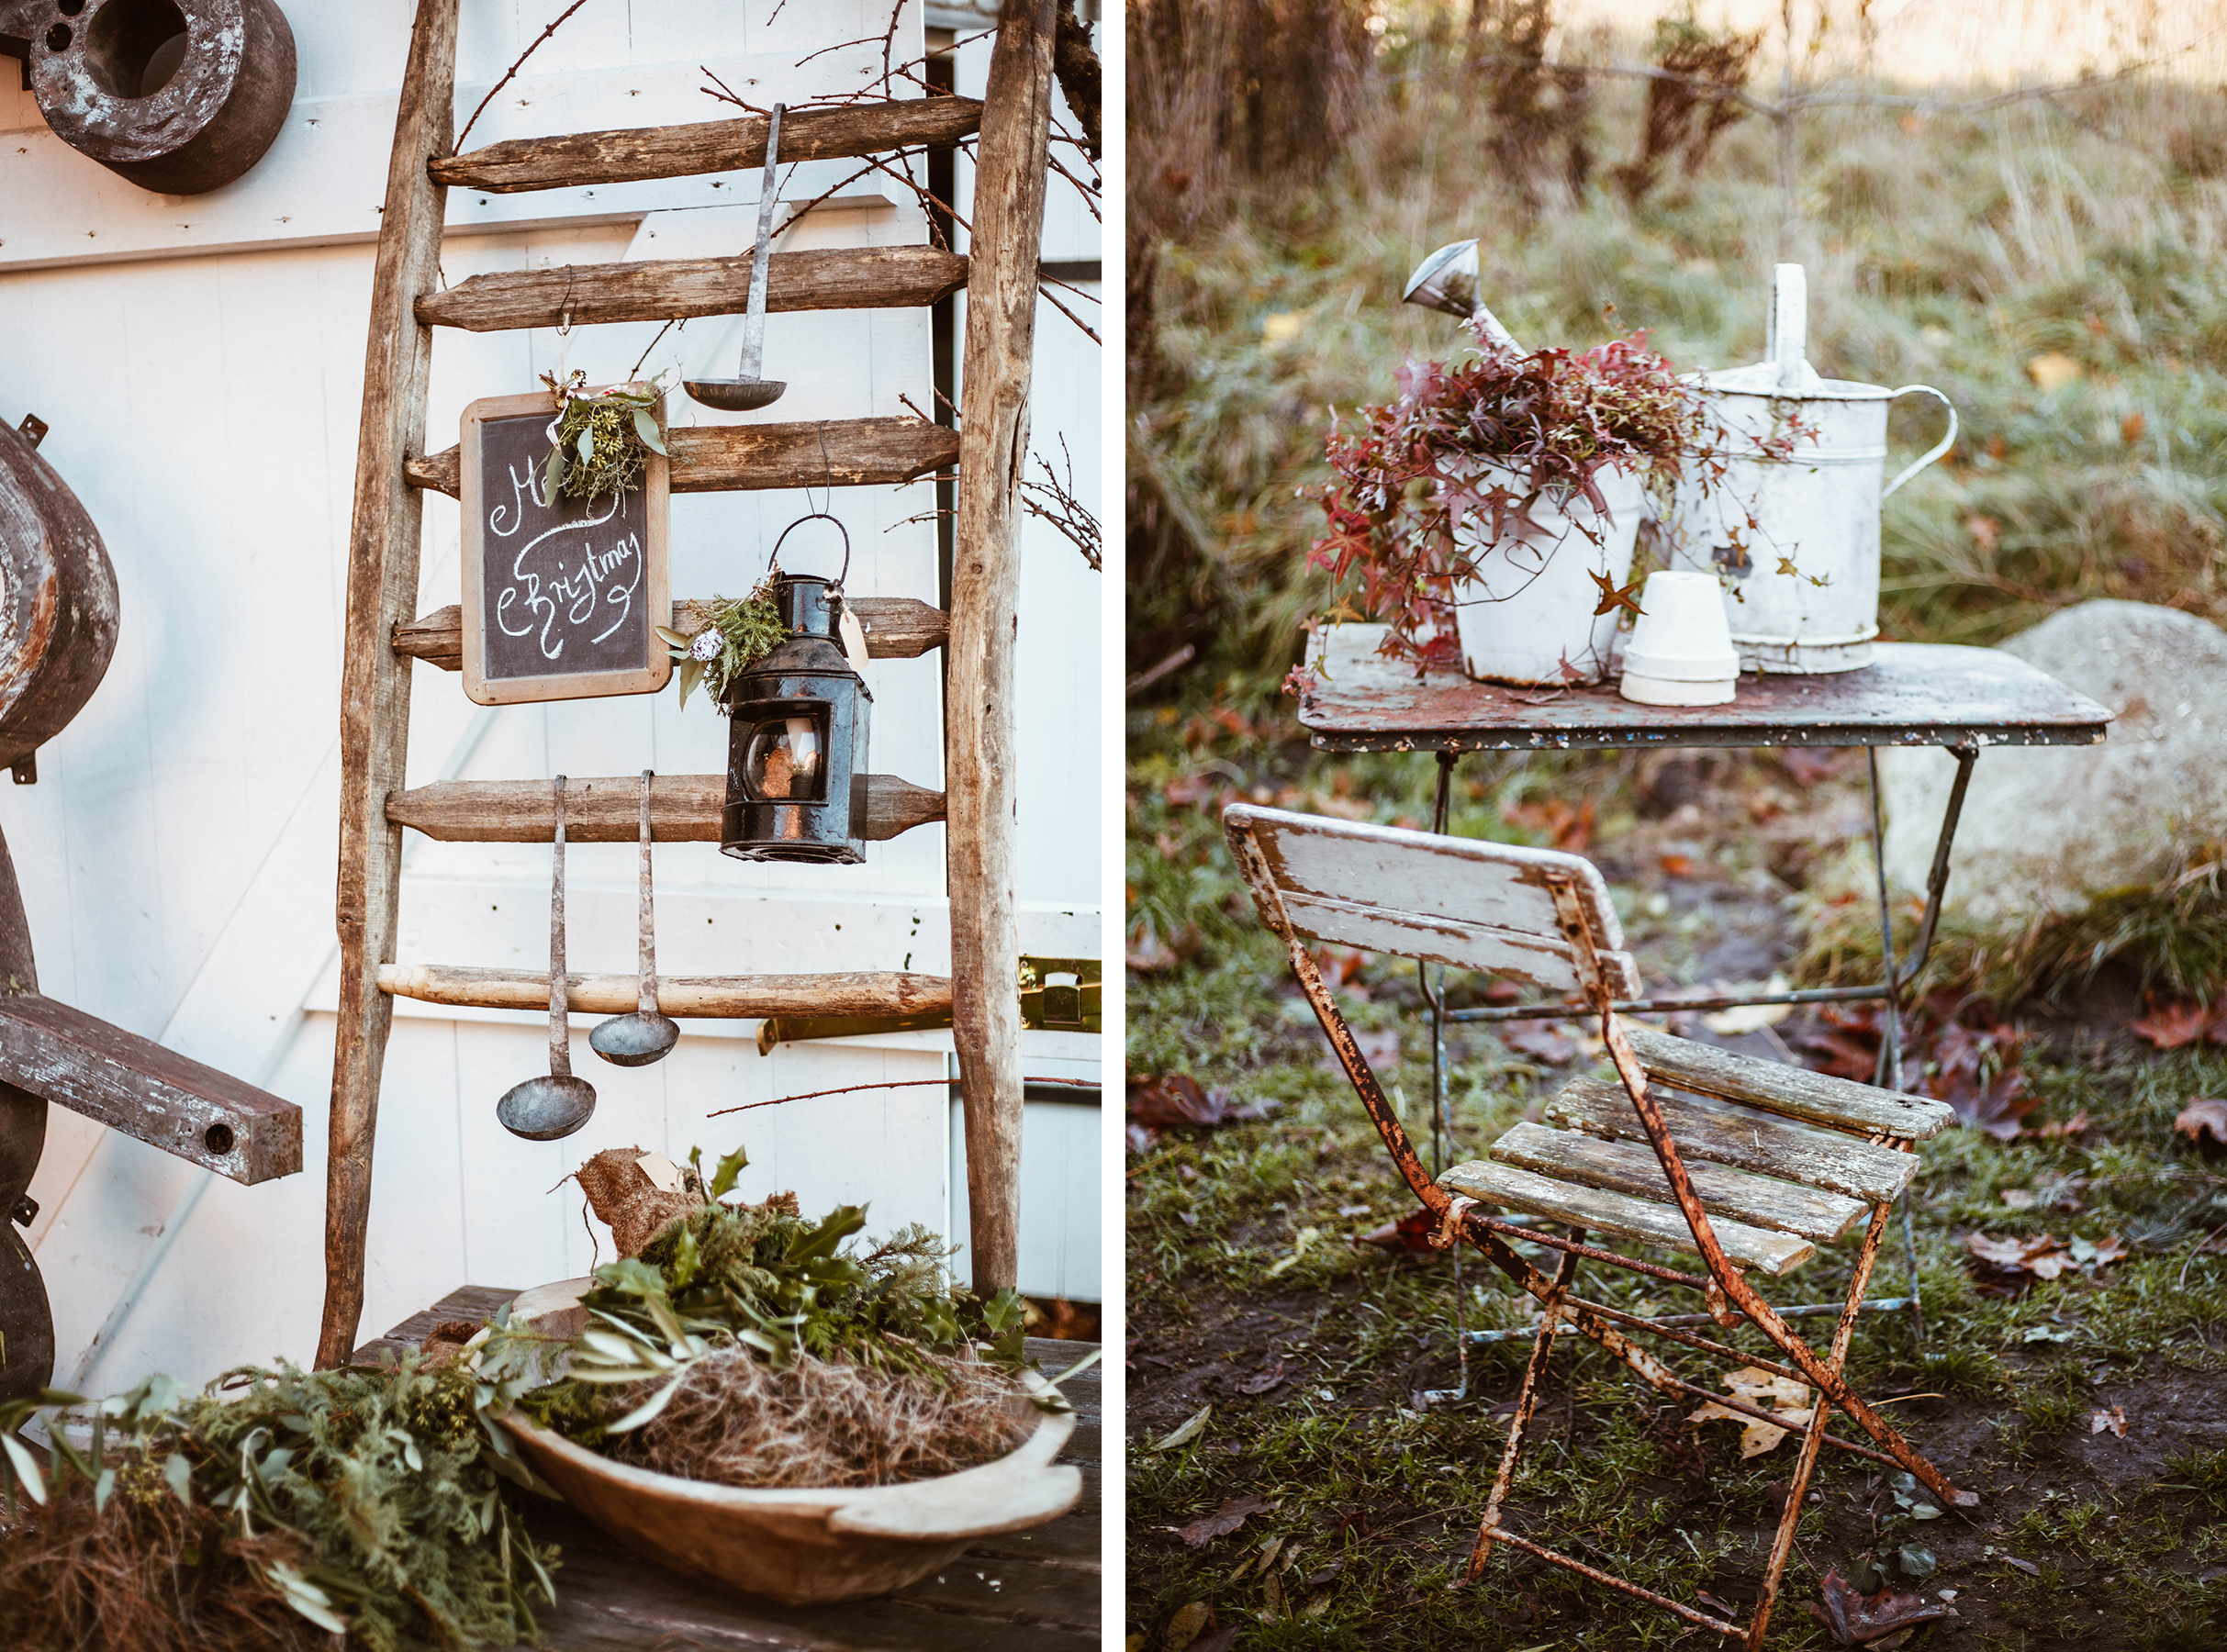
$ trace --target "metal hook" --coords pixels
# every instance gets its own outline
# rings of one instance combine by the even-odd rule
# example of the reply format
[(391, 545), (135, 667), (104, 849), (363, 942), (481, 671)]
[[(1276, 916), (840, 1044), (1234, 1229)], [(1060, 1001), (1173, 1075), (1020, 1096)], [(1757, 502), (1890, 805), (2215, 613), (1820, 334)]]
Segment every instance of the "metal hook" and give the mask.
[(575, 265), (567, 262), (567, 285), (561, 306), (561, 318), (558, 332), (561, 337), (567, 337), (572, 327), (572, 303), (575, 275)]
[(843, 590), (851, 557), (851, 544), (846, 527), (835, 517), (824, 511), (815, 511), (800, 517), (788, 526), (777, 541), (769, 564), (769, 572), (778, 572), (778, 560), (781, 546), (796, 527), (813, 519), (826, 519), (835, 524), (843, 537), (845, 554), (842, 570), (832, 584), (834, 590)]

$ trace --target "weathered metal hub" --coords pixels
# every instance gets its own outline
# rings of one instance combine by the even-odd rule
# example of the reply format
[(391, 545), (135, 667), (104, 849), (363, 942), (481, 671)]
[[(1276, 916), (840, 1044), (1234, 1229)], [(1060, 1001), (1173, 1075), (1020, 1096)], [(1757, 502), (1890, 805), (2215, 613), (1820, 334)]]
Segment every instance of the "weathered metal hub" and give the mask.
[(20, 765), (76, 715), (103, 679), (114, 652), (118, 620), (118, 581), (100, 536), (81, 503), (25, 433), (0, 425), (0, 765)]
[(144, 189), (174, 195), (206, 193), (241, 177), (268, 151), (289, 111), (297, 79), (297, 52), (290, 27), (274, 0), (0, 0), (0, 48), (26, 59), (28, 83), (43, 117), (62, 141)]

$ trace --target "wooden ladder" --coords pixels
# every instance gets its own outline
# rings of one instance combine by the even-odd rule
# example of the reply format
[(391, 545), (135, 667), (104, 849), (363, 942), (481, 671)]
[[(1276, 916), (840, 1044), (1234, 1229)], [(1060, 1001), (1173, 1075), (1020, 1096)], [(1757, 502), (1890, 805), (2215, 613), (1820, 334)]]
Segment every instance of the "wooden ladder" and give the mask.
[[(969, 287), (960, 432), (912, 418), (673, 430), (669, 485), (677, 492), (807, 486), (903, 483), (957, 463), (960, 480), (951, 616), (912, 599), (856, 599), (871, 656), (911, 657), (946, 646), (946, 795), (871, 776), (867, 836), (878, 839), (947, 815), (953, 973), (668, 978), (673, 1015), (909, 1015), (950, 1007), (965, 1103), (974, 1288), (981, 1293), (1015, 1283), (1022, 1098), (1014, 862), (1013, 642), (1018, 597), (1017, 492), (1024, 460), (1051, 103), (1055, 0), (1005, 0), (983, 102), (951, 97), (795, 112), (783, 120), (781, 158), (797, 162), (956, 143), (979, 130), (971, 256), (922, 247), (777, 252), (767, 263), (769, 310), (926, 306)], [(443, 291), (437, 277), (448, 187), (511, 192), (677, 176), (763, 165), (765, 117), (506, 141), (452, 154), (459, 0), (420, 0), (403, 82), (375, 275), (351, 539), (342, 683), (338, 927), (341, 963), (328, 1162), (327, 1279), (317, 1364), (345, 1362), (360, 1328), (377, 1099), (395, 995), (498, 1008), (546, 1002), (546, 981), (511, 972), (396, 964), (403, 827), (453, 841), (547, 841), (554, 834), (546, 782), (450, 783), (404, 789), (412, 661), (459, 669), (463, 642), (457, 608), (416, 618), (422, 490), (459, 491), (458, 450), (425, 452), (432, 328), (487, 330), (593, 323), (732, 314), (745, 307), (751, 255), (479, 274)], [(716, 840), (723, 776), (661, 776), (653, 783), (653, 830), (664, 841)], [(634, 838), (634, 777), (570, 781), (566, 835), (576, 842)], [(609, 994), (601, 977), (573, 977), (570, 1003), (594, 1011)]]

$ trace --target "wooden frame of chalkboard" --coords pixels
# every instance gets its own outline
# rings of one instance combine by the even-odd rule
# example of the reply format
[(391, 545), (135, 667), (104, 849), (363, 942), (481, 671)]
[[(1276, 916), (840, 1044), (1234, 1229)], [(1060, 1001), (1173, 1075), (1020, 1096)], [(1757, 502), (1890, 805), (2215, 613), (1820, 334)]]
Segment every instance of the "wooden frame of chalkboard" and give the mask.
[[(669, 681), (674, 663), (654, 627), (669, 621), (669, 464), (664, 456), (648, 452), (642, 484), (617, 499), (542, 501), (541, 482), (551, 446), (545, 430), (554, 412), (554, 397), (543, 392), (478, 399), (464, 408), (459, 432), (464, 690), (476, 704), (496, 705), (657, 692)], [(653, 414), (664, 430), (662, 403)]]

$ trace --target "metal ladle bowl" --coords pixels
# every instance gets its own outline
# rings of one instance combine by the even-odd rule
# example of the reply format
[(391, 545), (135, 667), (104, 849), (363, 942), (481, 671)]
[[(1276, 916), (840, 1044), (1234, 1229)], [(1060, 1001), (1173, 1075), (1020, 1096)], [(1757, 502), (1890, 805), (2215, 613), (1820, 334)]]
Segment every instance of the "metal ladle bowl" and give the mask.
[(771, 381), (758, 376), (762, 365), (771, 222), (778, 194), (777, 155), (783, 105), (776, 103), (769, 116), (757, 226), (751, 270), (738, 374), (733, 379), (690, 379), (682, 381), (688, 396), (704, 406), (725, 411), (749, 411), (769, 405), (785, 394), (786, 381)]
[(565, 1137), (581, 1128), (594, 1112), (597, 1098), (593, 1087), (572, 1074), (569, 1055), (568, 998), (565, 959), (565, 852), (564, 776), (555, 776), (551, 920), (551, 977), (550, 1074), (522, 1081), (505, 1093), (498, 1103), (498, 1121), (513, 1134), (529, 1140), (546, 1141)]
[(589, 1044), (598, 1055), (615, 1065), (631, 1067), (649, 1065), (664, 1057), (676, 1044), (681, 1032), (676, 1022), (658, 1010), (655, 959), (652, 860), (651, 789), (653, 771), (643, 770), (640, 781), (640, 876), (638, 954), (640, 983), (637, 1011), (602, 1021), (591, 1031)]

